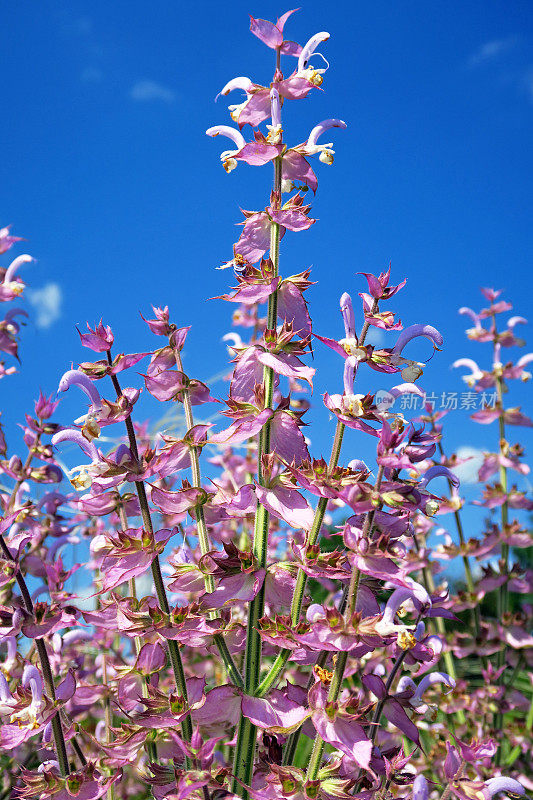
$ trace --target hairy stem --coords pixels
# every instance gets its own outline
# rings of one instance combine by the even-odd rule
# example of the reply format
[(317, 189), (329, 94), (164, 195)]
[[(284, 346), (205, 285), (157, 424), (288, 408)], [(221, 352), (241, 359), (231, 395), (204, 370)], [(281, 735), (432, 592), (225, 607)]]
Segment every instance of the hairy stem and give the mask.
[[(52, 718), (51, 723), (58, 762), (62, 776), (67, 776), (70, 772), (65, 740), (60, 717), (59, 709)], [(46, 645), (44, 638), (35, 638), (35, 644), (40, 662), (47, 693), (53, 703), (56, 703), (55, 687)], [(34, 607), (25, 580), (18, 568), (15, 576), (20, 590), (24, 605), (29, 614), (34, 615)], [(0, 535), (0, 547), (6, 558), (18, 566), (9, 549), (2, 535)]]

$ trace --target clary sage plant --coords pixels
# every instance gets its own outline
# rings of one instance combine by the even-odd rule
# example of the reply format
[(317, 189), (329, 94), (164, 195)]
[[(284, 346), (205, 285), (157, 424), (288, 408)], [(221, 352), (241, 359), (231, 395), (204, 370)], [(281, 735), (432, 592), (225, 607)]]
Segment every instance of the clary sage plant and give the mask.
[[(525, 319), (507, 316), (512, 307), (492, 289), (482, 290), (488, 305), (479, 312), (461, 308), (473, 321), (467, 337), (493, 347), (492, 361), (485, 369), (469, 358), (458, 359), (472, 400), (492, 391), (493, 403), (479, 403), (471, 419), (487, 427), (487, 448), (479, 468), (481, 519), (475, 532), (464, 524), (457, 455), (447, 455), (444, 416), (422, 389), (426, 364), (409, 358), (410, 342), (423, 336), (435, 352), (444, 349), (443, 337), (429, 319), (400, 322), (388, 306), (407, 281), (392, 284), (390, 271), (353, 278), (360, 302), (342, 293), (338, 320), (329, 331), (314, 331), (305, 294), (311, 283), (309, 270), (294, 274), (282, 255), (283, 237), (308, 230), (314, 224), (308, 199), (318, 191), (313, 159), (331, 166), (335, 157), (331, 137), (347, 126), (340, 118), (320, 121), (301, 144), (286, 144), (283, 125), (284, 104), (322, 90), (327, 62), (318, 52), (330, 35), (318, 32), (302, 46), (284, 37), (291, 10), (274, 22), (251, 18), (251, 32), (270, 50), (274, 77), (267, 87), (241, 76), (227, 82), (220, 94), (241, 93), (230, 109), (231, 124), (211, 127), (206, 134), (232, 140), (220, 158), (227, 173), (246, 164), (273, 170), (273, 186), (264, 210), (245, 211), (242, 231), (225, 266), (233, 270), (235, 286), (220, 298), (233, 304), (233, 324), (242, 330), (224, 335), (232, 358), (227, 397), (213, 397), (207, 384), (193, 377), (183, 349), (190, 331), (182, 312), (157, 307), (145, 322), (154, 338), (150, 352), (122, 354), (104, 322), (80, 334), (81, 344), (97, 355), (57, 378), (58, 394), (41, 394), (22, 425), (27, 454), (10, 456), (4, 436), (0, 436), (2, 483), (0, 490), (0, 797), (94, 800), (101, 798), (304, 800), (385, 800), (389, 798), (489, 800), (499, 794), (524, 796), (533, 787), (530, 766), (532, 724), (531, 539), (525, 523), (533, 503), (516, 483), (529, 473), (511, 431), (532, 421), (505, 401), (513, 380), (527, 380), (531, 354), (508, 361), (504, 355), (524, 345), (514, 331)], [(325, 393), (321, 425), (331, 427), (331, 453), (311, 453), (304, 426), (313, 382), (312, 347), (337, 364), (339, 392)], [(10, 381), (23, 309), (10, 307), (0, 325), (0, 349), (11, 359), (0, 375)], [(159, 430), (142, 421), (139, 368), (145, 389), (180, 426)], [(0, 300), (9, 303), (24, 292), (20, 269), (32, 259), (22, 254), (0, 272)], [(58, 407), (62, 393), (78, 394), (80, 418), (65, 420)], [(71, 576), (84, 572), (91, 602), (80, 603)], [(358, 393), (360, 372), (376, 372), (376, 393)], [(0, 233), (2, 254), (21, 241), (4, 228)], [(361, 461), (361, 441), (375, 444), (375, 464)], [(451, 559), (463, 567), (448, 584), (440, 574)], [(208, 424), (197, 409), (206, 403), (214, 411)], [(372, 345), (376, 327), (387, 346)]]

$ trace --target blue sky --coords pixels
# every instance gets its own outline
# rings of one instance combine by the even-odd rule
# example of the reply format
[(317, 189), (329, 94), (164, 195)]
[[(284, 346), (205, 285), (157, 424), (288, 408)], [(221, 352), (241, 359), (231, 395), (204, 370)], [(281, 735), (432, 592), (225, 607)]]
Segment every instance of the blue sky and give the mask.
[[(1, 224), (12, 223), (37, 263), (25, 269), (31, 318), (21, 337), (22, 371), (0, 385), (5, 425), (10, 432), (41, 387), (50, 393), (64, 370), (86, 357), (74, 328), (102, 318), (115, 329), (117, 351), (140, 351), (155, 346), (138, 314), (167, 303), (177, 324), (193, 324), (186, 352), (186, 372), (205, 380), (224, 371), (227, 354), (220, 337), (229, 329), (231, 306), (208, 298), (226, 291), (232, 275), (213, 269), (230, 255), (240, 208), (261, 209), (268, 199), (271, 169), (241, 166), (228, 177), (219, 165), (220, 140), (205, 138), (206, 127), (229, 123), (224, 99), (212, 102), (223, 84), (235, 75), (247, 75), (260, 84), (270, 82), (273, 54), (248, 32), (248, 13), (272, 19), (287, 9), (272, 3), (224, 3), (124, 2), (42, 0), (39, 4), (9, 4), (4, 10)], [(391, 261), (395, 279), (408, 278), (407, 288), (391, 302), (405, 324), (429, 321), (445, 334), (445, 352), (435, 355), (421, 384), (429, 391), (463, 392), (466, 387), (448, 365), (463, 354), (488, 364), (488, 347), (467, 343), (458, 306), (481, 307), (480, 285), (504, 288), (519, 315), (531, 312), (531, 125), (533, 118), (533, 16), (530, 2), (390, 2), (308, 2), (287, 24), (287, 36), (303, 42), (318, 30), (328, 30), (332, 37), (322, 50), (331, 64), (322, 92), (284, 107), (284, 124), (289, 142), (303, 142), (314, 123), (330, 116), (346, 119), (348, 130), (335, 132), (335, 166), (316, 165), (320, 187), (312, 208), (319, 221), (308, 233), (287, 234), (282, 245), (281, 270), (286, 276), (313, 266), (314, 287), (308, 293), (316, 332), (338, 338), (342, 332), (337, 300), (344, 290), (356, 294), (365, 288), (356, 271), (380, 272)], [(317, 431), (311, 433), (315, 455), (328, 454), (332, 426), (320, 401), (321, 392), (341, 389), (341, 368), (335, 356), (317, 345), (314, 365), (318, 368), (315, 393)], [(448, 416), (452, 445), (496, 446), (497, 430), (469, 424), (465, 410)], [(67, 398), (60, 415), (65, 424), (82, 412), (79, 399)], [(349, 440), (350, 458), (366, 452), (366, 438), (354, 433)], [(513, 403), (527, 405), (529, 387), (517, 387)], [(391, 379), (376, 387), (375, 374), (362, 380), (363, 389), (388, 387)], [(223, 383), (215, 384), (214, 395), (223, 396)]]

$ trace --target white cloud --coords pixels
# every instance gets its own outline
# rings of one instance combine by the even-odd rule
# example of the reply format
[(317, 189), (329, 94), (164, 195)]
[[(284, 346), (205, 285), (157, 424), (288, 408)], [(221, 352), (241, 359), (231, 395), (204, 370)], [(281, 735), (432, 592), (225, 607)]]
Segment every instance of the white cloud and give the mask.
[(39, 289), (28, 290), (27, 294), (29, 302), (33, 306), (37, 313), (36, 322), (37, 327), (45, 329), (51, 326), (61, 316), (62, 296), (62, 291), (60, 286), (56, 283), (49, 283)]
[(483, 462), (483, 450), (466, 445), (458, 448), (457, 455), (459, 459), (469, 459), (468, 461), (453, 468), (453, 471), (461, 481), (461, 484), (474, 484), (478, 483), (478, 474)]
[(470, 57), (468, 61), (469, 66), (474, 67), (479, 66), (495, 59), (501, 55), (513, 49), (518, 44), (518, 38), (515, 36), (510, 36), (502, 39), (492, 40), (480, 46)]
[(103, 80), (103, 72), (101, 69), (94, 67), (86, 67), (81, 73), (80, 78), (82, 82), (91, 83), (97, 83)]
[(157, 82), (148, 79), (144, 79), (136, 82), (132, 87), (129, 94), (132, 99), (139, 102), (161, 101), (170, 104), (174, 102), (175, 98), (175, 94), (173, 90)]

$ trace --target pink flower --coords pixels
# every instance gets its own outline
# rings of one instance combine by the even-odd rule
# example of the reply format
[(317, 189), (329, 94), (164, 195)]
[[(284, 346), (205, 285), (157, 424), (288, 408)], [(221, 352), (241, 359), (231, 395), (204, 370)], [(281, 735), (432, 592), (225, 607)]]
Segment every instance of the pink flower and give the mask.
[(288, 19), (297, 9), (294, 9), (287, 12), (277, 19), (276, 24), (262, 19), (254, 19), (251, 15), (250, 20), (250, 31), (265, 44), (272, 49), (279, 50), (284, 55), (300, 56), (301, 48), (297, 43), (284, 39), (283, 34), (284, 26)]
[(82, 345), (96, 352), (106, 352), (110, 350), (114, 341), (114, 337), (110, 326), (104, 326), (101, 319), (99, 323), (93, 331), (87, 322), (88, 333), (81, 333), (78, 328), (78, 331)]
[(19, 241), (23, 241), (22, 237), (17, 237), (10, 235), (9, 230), (11, 226), (6, 226), (0, 230), (0, 255), (8, 251), (15, 243)]

